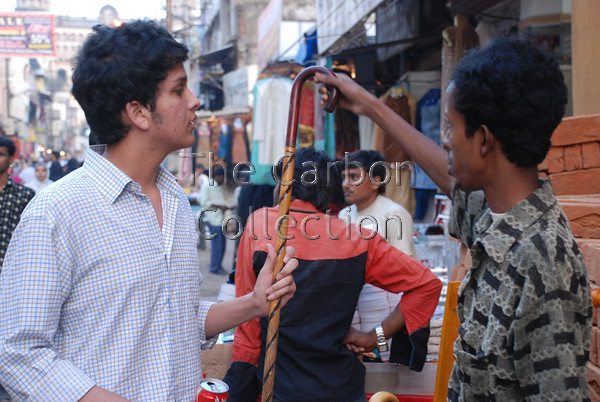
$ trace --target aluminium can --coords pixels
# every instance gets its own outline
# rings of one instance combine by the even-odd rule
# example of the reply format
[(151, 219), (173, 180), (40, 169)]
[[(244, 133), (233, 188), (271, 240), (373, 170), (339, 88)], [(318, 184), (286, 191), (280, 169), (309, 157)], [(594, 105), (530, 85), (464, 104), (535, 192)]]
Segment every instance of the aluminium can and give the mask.
[(229, 394), (228, 393), (229, 389), (228, 385), (224, 382), (220, 380), (212, 378), (204, 378), (198, 386), (196, 390), (196, 395), (195, 402), (227, 402)]

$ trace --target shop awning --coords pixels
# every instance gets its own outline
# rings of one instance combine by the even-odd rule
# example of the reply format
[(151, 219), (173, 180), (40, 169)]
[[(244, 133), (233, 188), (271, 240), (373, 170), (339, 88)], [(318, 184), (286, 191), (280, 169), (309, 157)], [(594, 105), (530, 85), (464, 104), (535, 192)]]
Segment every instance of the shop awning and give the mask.
[(453, 15), (461, 14), (470, 15), (476, 15), (482, 13), (487, 10), (494, 6), (498, 6), (500, 2), (501, 3), (506, 3), (509, 1), (487, 0), (450, 0), (448, 4)]
[(222, 47), (222, 48), (209, 52), (202, 54), (198, 58), (199, 65), (208, 65), (212, 66), (218, 63), (225, 64), (234, 64), (235, 62), (236, 51), (234, 42)]

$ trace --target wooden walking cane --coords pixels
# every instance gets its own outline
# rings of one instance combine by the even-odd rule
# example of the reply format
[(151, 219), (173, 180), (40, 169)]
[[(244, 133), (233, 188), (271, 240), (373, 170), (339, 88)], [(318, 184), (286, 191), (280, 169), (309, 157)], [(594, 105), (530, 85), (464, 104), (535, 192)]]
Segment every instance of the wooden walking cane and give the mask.
[[(280, 202), (276, 246), (277, 258), (273, 274), (273, 283), (275, 283), (277, 275), (283, 267), (285, 254), (286, 240), (288, 225), (288, 217), (291, 199), (292, 185), (295, 162), (296, 139), (298, 126), (300, 103), (300, 95), (302, 87), (305, 81), (317, 72), (328, 75), (335, 75), (329, 69), (318, 66), (311, 66), (301, 71), (296, 77), (292, 86), (288, 124), (280, 190)], [(269, 307), (267, 337), (263, 379), (262, 402), (272, 402), (273, 396), (275, 366), (278, 338), (278, 330), (280, 318), (280, 299), (271, 300)], [(323, 108), (328, 112), (332, 112), (337, 101), (337, 89), (333, 86), (330, 90), (330, 98)]]

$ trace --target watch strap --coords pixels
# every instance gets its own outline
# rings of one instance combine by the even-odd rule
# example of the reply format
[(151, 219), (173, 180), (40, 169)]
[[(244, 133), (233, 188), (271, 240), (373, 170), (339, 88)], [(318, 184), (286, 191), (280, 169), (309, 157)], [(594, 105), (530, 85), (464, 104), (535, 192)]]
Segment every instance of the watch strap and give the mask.
[(380, 353), (389, 351), (388, 350), (388, 346), (384, 333), (383, 329), (380, 323), (379, 323), (375, 325), (375, 331), (377, 338), (377, 348)]

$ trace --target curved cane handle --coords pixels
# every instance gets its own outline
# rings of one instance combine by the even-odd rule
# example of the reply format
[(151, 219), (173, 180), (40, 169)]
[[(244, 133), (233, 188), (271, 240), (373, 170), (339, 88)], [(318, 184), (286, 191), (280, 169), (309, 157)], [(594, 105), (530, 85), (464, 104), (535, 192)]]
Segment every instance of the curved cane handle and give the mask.
[[(299, 84), (297, 88), (301, 87), (303, 82), (307, 79), (313, 76), (318, 72), (322, 74), (330, 76), (335, 78), (335, 73), (329, 69), (325, 67), (319, 66), (310, 66), (301, 71), (295, 78), (294, 82)], [(335, 86), (326, 85), (328, 92), (328, 100), (323, 107), (326, 112), (331, 113), (335, 110), (339, 95), (338, 90)], [(292, 94), (292, 100), (294, 97)]]
[[(328, 99), (325, 103), (323, 107), (326, 112), (331, 113), (335, 110), (339, 95), (337, 87), (328, 85), (325, 85), (328, 91)], [(323, 74), (335, 77), (335, 73), (329, 69), (324, 67), (317, 66), (309, 67), (310, 68), (314, 67), (315, 71)]]
[[(339, 94), (337, 87), (329, 85), (325, 85), (328, 91), (328, 99), (325, 103), (323, 107), (326, 112), (331, 113), (334, 111), (338, 100)], [(323, 69), (319, 69), (319, 72), (327, 75), (335, 77), (335, 73), (330, 70), (326, 68), (321, 68)]]

